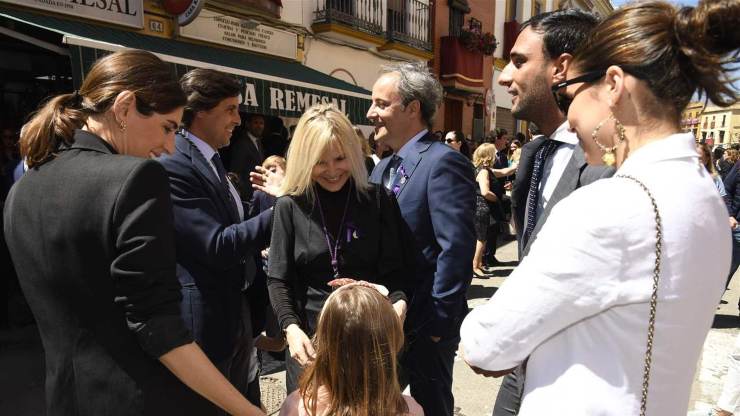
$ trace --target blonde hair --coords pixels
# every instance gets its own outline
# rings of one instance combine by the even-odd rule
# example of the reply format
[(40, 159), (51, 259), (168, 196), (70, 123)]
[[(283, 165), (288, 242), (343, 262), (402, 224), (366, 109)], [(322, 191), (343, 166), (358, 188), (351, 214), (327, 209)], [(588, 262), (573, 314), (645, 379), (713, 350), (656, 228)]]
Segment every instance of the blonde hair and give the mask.
[(735, 149), (727, 149), (726, 152), (728, 156), (727, 159), (730, 161), (734, 163), (738, 161), (738, 151)]
[(317, 104), (308, 109), (300, 119), (297, 125), (287, 153), (286, 173), (281, 190), (281, 194), (296, 196), (306, 194), (310, 200), (314, 198), (312, 171), (325, 152), (333, 146), (337, 146), (343, 153), (350, 165), (352, 179), (358, 194), (366, 194), (368, 187), (368, 175), (364, 162), (364, 157), (361, 146), (352, 125), (347, 117), (332, 104)]
[(364, 134), (360, 128), (356, 126), (352, 126), (362, 147), (363, 153), (366, 157), (372, 155), (373, 153), (368, 140), (366, 138)]
[(272, 166), (279, 166), (284, 172), (286, 169), (286, 159), (280, 156), (276, 155), (272, 155), (264, 160), (261, 166), (266, 169)]
[(473, 155), (473, 164), (477, 167), (491, 167), (496, 156), (496, 147), (491, 143), (483, 143), (476, 149)]
[(331, 294), (325, 303), (320, 315), (314, 341), (316, 349), (316, 358), (305, 370), (300, 381), (299, 393), (309, 415), (317, 416), (319, 388), (326, 389), (330, 401), (322, 414), (349, 416), (395, 416), (409, 412), (408, 405), (402, 396), (397, 376), (397, 355), (402, 347), (404, 340), (402, 325), (395, 313), (389, 300), (375, 289), (357, 285), (350, 285), (341, 288)]

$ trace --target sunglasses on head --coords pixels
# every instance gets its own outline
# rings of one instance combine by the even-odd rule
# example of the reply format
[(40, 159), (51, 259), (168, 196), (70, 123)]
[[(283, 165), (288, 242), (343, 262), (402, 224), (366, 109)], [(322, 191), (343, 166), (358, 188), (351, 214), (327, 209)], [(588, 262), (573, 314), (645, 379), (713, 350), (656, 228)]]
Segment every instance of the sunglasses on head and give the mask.
[(581, 83), (588, 83), (598, 80), (606, 75), (606, 70), (599, 70), (597, 71), (588, 72), (578, 77), (555, 84), (551, 88), (552, 94), (559, 109), (565, 114), (567, 114), (569, 106), (573, 100), (573, 98), (560, 93), (561, 90), (570, 85)]

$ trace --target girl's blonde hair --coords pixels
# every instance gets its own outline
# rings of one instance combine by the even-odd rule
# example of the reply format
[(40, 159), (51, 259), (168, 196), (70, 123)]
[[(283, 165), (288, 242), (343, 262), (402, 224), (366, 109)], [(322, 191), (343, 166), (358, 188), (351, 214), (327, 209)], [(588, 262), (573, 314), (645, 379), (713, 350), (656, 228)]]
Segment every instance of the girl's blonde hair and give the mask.
[(301, 378), (299, 390), (305, 408), (311, 416), (316, 416), (320, 388), (326, 389), (330, 400), (322, 414), (348, 416), (395, 416), (409, 412), (408, 405), (402, 396), (397, 377), (397, 364), (396, 357), (402, 347), (404, 340), (402, 325), (389, 300), (375, 289), (357, 285), (351, 285), (340, 288), (329, 296), (320, 315), (314, 341), (316, 349), (316, 360), (307, 367)]
[(273, 166), (279, 166), (284, 172), (286, 169), (286, 159), (281, 156), (273, 155), (266, 158), (263, 162), (261, 166), (266, 169), (268, 169)]
[(347, 117), (332, 104), (317, 104), (308, 109), (300, 119), (297, 125), (286, 156), (287, 160), (286, 173), (281, 190), (281, 194), (294, 196), (306, 194), (310, 199), (314, 198), (311, 174), (314, 167), (320, 160), (323, 154), (333, 146), (337, 146), (347, 159), (350, 165), (352, 179), (359, 194), (366, 194), (368, 187), (368, 175), (364, 162), (364, 157), (361, 146), (352, 125)]
[(476, 149), (473, 155), (473, 164), (477, 167), (492, 167), (496, 156), (496, 147), (491, 143), (483, 143)]

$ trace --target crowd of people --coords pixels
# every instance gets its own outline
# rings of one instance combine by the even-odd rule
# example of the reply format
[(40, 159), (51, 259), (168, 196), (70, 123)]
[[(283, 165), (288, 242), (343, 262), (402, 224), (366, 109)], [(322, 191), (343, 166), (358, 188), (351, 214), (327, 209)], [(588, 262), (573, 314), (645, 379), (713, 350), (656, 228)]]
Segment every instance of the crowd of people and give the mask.
[[(19, 148), (26, 171), (10, 189), (4, 207), (4, 235), (23, 290), (38, 325), (46, 356), (46, 403), (48, 415), (262, 414), (256, 351), (285, 351), (287, 396), (280, 415), (453, 415), (453, 364), (460, 345), (464, 361), (481, 376), (505, 377), (495, 403), (493, 415), (685, 415), (696, 362), (720, 297), (740, 261), (738, 230), (732, 246), (729, 230), (737, 230), (740, 164), (714, 164), (710, 150), (679, 129), (680, 112), (697, 91), (723, 107), (739, 101), (729, 78), (726, 56), (737, 58), (740, 37), (731, 27), (740, 15), (740, 4), (731, 0), (703, 1), (693, 8), (654, 1), (624, 6), (602, 20), (574, 8), (540, 14), (524, 23), (498, 82), (512, 94), (512, 115), (533, 125), (530, 137), (494, 130), (476, 148), (459, 131), (431, 132), (443, 88), (424, 63), (394, 63), (380, 69), (367, 117), (374, 130), (368, 139), (332, 104), (309, 107), (291, 133), (264, 139), (265, 117), (240, 118), (238, 80), (212, 69), (194, 69), (176, 80), (169, 65), (147, 51), (122, 50), (95, 62), (78, 90), (49, 99), (22, 128)], [(473, 279), (490, 277), (499, 238), (513, 225), (521, 263), (488, 302), (469, 312), (465, 295)]]

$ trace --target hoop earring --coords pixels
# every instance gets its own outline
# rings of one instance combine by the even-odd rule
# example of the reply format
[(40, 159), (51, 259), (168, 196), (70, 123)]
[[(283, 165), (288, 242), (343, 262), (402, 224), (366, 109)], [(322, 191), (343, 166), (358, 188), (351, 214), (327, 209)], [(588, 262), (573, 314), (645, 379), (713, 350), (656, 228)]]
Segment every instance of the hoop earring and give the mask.
[[(619, 119), (618, 121), (612, 112), (609, 117), (601, 121), (594, 130), (591, 136), (594, 142), (603, 153), (602, 160), (607, 166), (613, 166), (616, 160), (615, 153), (614, 153), (619, 144), (623, 143), (625, 140), (625, 130)], [(615, 125), (615, 129), (618, 135), (618, 142), (616, 145), (609, 147), (602, 145), (597, 139), (598, 133), (605, 123), (610, 120), (613, 120)]]

